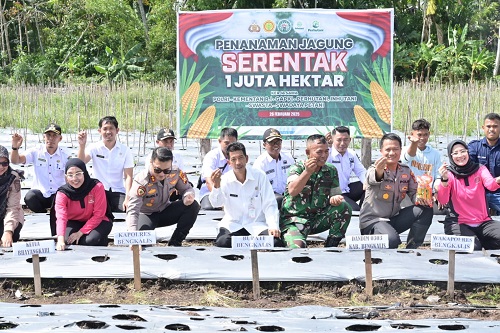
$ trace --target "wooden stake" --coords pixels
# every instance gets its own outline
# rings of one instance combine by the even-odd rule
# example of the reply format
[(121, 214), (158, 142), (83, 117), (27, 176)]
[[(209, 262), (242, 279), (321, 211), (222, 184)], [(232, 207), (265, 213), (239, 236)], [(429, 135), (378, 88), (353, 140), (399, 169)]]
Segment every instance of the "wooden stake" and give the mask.
[(253, 285), (253, 291), (254, 299), (259, 299), (260, 297), (260, 289), (259, 276), (258, 263), (257, 250), (250, 250), (251, 254), (252, 275)]
[(32, 256), (32, 260), (34, 275), (34, 279), (35, 295), (37, 296), (41, 296), (42, 294), (41, 282), (40, 265), (39, 255), (37, 254), (33, 254)]
[(373, 294), (372, 270), (372, 266), (371, 249), (366, 249), (364, 250), (365, 254), (365, 287), (366, 293), (368, 296), (372, 296)]
[(456, 251), (454, 250), (450, 250), (449, 253), (449, 260), (448, 264), (449, 266), (448, 275), (449, 275), (448, 279), (448, 283), (447, 292), (449, 296), (453, 299), (454, 299), (454, 292), (455, 272), (455, 255)]
[(133, 256), (134, 276), (134, 289), (136, 290), (140, 290), (141, 288), (141, 282), (140, 261), (140, 249), (139, 245), (132, 245)]

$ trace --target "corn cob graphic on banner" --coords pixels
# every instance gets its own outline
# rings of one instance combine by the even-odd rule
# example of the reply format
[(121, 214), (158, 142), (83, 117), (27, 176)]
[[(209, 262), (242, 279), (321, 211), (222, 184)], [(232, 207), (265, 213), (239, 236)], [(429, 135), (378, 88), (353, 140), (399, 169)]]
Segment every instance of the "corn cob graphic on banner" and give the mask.
[(370, 91), (372, 98), (373, 103), (378, 114), (381, 120), (387, 124), (391, 124), (391, 99), (380, 85), (380, 84), (375, 81), (370, 81)]
[(189, 129), (187, 135), (188, 138), (206, 138), (209, 133), (215, 117), (216, 109), (214, 105), (210, 105), (212, 106), (207, 107), (192, 125)]
[(200, 86), (199, 82), (193, 82), (185, 92), (182, 97), (181, 100), (182, 113), (182, 117), (185, 117), (188, 110), (189, 108), (189, 114), (187, 119), (190, 119), (195, 109), (197, 104), (200, 91)]
[(376, 122), (368, 113), (363, 107), (359, 105), (354, 105), (354, 114), (360, 131), (365, 138), (381, 138), (384, 134), (382, 130)]

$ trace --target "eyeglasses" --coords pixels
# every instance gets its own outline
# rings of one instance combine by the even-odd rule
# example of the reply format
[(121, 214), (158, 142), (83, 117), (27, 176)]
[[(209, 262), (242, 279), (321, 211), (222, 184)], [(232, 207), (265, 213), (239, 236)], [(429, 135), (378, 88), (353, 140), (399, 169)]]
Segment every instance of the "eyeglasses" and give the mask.
[(153, 167), (153, 169), (154, 173), (159, 174), (163, 172), (165, 174), (169, 174), (173, 171), (172, 170), (171, 168), (167, 169), (162, 169), (157, 167)]
[(279, 145), (283, 142), (282, 141), (281, 139), (275, 139), (271, 141), (267, 141), (267, 144), (272, 145)]
[(5, 167), (9, 166), (9, 162), (0, 162), (0, 166)]
[(464, 155), (468, 153), (468, 150), (464, 150), (466, 149), (462, 150), (449, 154), (452, 156), (455, 156)]
[(82, 171), (78, 172), (77, 172), (73, 174), (72, 173), (66, 174), (66, 177), (70, 179), (77, 178), (79, 178), (83, 176), (84, 174), (84, 172)]

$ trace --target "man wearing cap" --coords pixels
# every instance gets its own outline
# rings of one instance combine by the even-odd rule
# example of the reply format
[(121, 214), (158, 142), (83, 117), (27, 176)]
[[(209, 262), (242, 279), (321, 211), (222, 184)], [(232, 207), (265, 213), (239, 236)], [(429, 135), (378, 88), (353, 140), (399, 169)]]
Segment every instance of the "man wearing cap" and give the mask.
[(45, 144), (42, 144), (37, 147), (29, 149), (23, 154), (18, 153), (23, 141), (23, 137), (16, 132), (12, 137), (11, 163), (18, 164), (33, 164), (35, 174), (33, 179), (32, 188), (26, 195), (24, 199), (25, 203), (30, 210), (36, 213), (45, 213), (52, 205), (57, 189), (61, 186), (65, 184), (65, 178), (64, 171), (67, 160), (71, 157), (69, 152), (58, 146), (62, 138), (61, 126), (51, 122), (46, 128), (43, 135)]
[(117, 141), (117, 135), (119, 131), (118, 122), (114, 116), (106, 116), (99, 120), (99, 126), (98, 130), (103, 140), (90, 144), (86, 149), (87, 135), (86, 131), (81, 131), (78, 136), (79, 148), (78, 157), (87, 164), (92, 158), (94, 175), (105, 187), (107, 200), (110, 205), (113, 212), (125, 212), (127, 204), (127, 194), (132, 184), (134, 162), (132, 154), (129, 148), (123, 144)]
[[(147, 168), (136, 175), (129, 193), (126, 221), (128, 231), (146, 230), (152, 230), (158, 227), (177, 225), (169, 241), (168, 246), (181, 246), (183, 241), (196, 221), (200, 207), (195, 198), (195, 192), (182, 170), (172, 168), (173, 153), (166, 147), (158, 147), (153, 150), (151, 159)], [(171, 202), (169, 198), (170, 193), (175, 190), (179, 192), (181, 200)]]
[(271, 184), (278, 204), (278, 208), (281, 208), (284, 193), (286, 186), (287, 174), (290, 167), (295, 164), (294, 158), (288, 153), (281, 151), (282, 147), (282, 138), (281, 134), (277, 129), (269, 128), (264, 132), (263, 139), (263, 146), (265, 150), (254, 162), (253, 167), (262, 170), (266, 175), (268, 180)]
[(213, 187), (213, 184), (211, 178), (212, 173), (217, 169), (221, 170), (222, 175), (233, 169), (228, 163), (228, 156), (226, 150), (229, 145), (230, 144), (238, 140), (238, 134), (236, 130), (232, 128), (226, 127), (221, 130), (218, 141), (219, 143), (219, 147), (213, 149), (204, 156), (201, 173), (198, 185), (199, 191), (201, 209), (208, 210), (213, 210), (218, 209), (213, 207), (208, 197)]
[[(184, 166), (182, 158), (182, 155), (174, 151), (174, 146), (176, 138), (173, 129), (162, 128), (158, 133), (156, 143), (157, 147), (165, 147), (171, 150), (173, 156), (172, 167), (177, 169), (184, 170)], [(147, 168), (151, 160), (151, 154), (146, 157), (144, 165)]]
[[(338, 172), (340, 187), (345, 201), (351, 206), (354, 211), (359, 211), (364, 199), (365, 192), (363, 188), (363, 183), (366, 177), (366, 169), (361, 163), (355, 151), (348, 148), (351, 141), (350, 132), (349, 128), (345, 126), (338, 126), (325, 136), (330, 147), (330, 153), (327, 162), (333, 164), (336, 168)], [(358, 177), (358, 181), (351, 182), (350, 176), (353, 172)]]

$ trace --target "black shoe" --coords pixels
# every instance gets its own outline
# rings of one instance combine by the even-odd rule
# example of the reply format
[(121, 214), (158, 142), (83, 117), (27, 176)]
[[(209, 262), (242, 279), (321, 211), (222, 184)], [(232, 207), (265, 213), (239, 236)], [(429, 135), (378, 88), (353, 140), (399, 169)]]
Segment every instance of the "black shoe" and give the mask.
[(338, 246), (343, 238), (343, 237), (332, 236), (328, 236), (326, 240), (325, 239), (324, 247), (338, 247)]
[(168, 243), (168, 246), (181, 247), (182, 245), (182, 241), (181, 241), (174, 239), (170, 239)]

